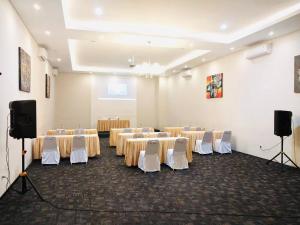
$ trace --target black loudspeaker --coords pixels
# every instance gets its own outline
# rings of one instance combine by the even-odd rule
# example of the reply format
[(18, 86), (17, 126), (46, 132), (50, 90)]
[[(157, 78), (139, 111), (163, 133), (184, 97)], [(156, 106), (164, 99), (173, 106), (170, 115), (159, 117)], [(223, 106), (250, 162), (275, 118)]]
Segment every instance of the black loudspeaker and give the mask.
[(26, 100), (22, 101), (13, 101), (9, 103), (10, 115), (10, 128), (9, 133), (11, 137), (19, 139), (22, 138), (36, 138), (36, 101), (34, 100)]
[(292, 134), (291, 123), (292, 113), (293, 112), (289, 111), (276, 110), (274, 113), (274, 134), (281, 137), (286, 136), (288, 136)]

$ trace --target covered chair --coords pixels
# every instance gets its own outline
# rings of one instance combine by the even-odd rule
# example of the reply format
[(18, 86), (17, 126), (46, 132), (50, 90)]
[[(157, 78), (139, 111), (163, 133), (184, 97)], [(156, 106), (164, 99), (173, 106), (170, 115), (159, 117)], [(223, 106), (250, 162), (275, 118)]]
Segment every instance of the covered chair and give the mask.
[(141, 133), (135, 133), (133, 136), (133, 138), (144, 138), (144, 135)]
[(213, 140), (213, 135), (212, 131), (207, 131), (209, 132), (205, 132), (202, 140), (196, 140), (196, 143), (195, 147), (194, 152), (196, 152), (200, 154), (212, 154), (213, 152), (212, 146)]
[(74, 132), (75, 135), (79, 135), (84, 134), (84, 129), (82, 128), (77, 128), (79, 129), (75, 129)]
[(123, 133), (132, 133), (132, 129), (130, 128), (124, 128), (123, 131)]
[(169, 137), (169, 133), (165, 132), (159, 132), (157, 137)]
[(231, 131), (224, 131), (222, 138), (223, 139), (216, 139), (214, 144), (214, 150), (217, 152), (222, 154), (227, 153), (232, 153), (231, 146)]
[(56, 139), (56, 137), (50, 137), (46, 136), (44, 140), (43, 148), (41, 156), (42, 156), (42, 160), (41, 162), (43, 165), (54, 164), (58, 165), (60, 161), (60, 155)]
[(196, 130), (197, 131), (201, 131), (204, 130), (200, 127), (196, 127), (195, 131)]
[(185, 138), (177, 138), (175, 144), (174, 149), (168, 149), (167, 156), (167, 160), (166, 164), (174, 170), (175, 169), (188, 169), (188, 161), (186, 155), (187, 143), (187, 139)]
[(140, 151), (138, 163), (138, 167), (146, 173), (147, 172), (151, 172), (160, 171), (160, 162), (159, 149), (160, 145), (158, 140), (150, 140), (147, 142), (146, 149), (141, 151)]
[(189, 127), (183, 127), (183, 131), (190, 131), (192, 129)]
[(85, 142), (85, 137), (83, 136), (78, 135), (73, 137), (73, 144), (71, 152), (70, 159), (71, 164), (76, 163), (87, 163), (88, 161), (88, 155)]
[(143, 134), (145, 132), (151, 132), (151, 129), (147, 127), (143, 128), (142, 129)]
[(56, 135), (65, 135), (66, 134), (66, 130), (64, 129), (57, 129), (56, 131)]

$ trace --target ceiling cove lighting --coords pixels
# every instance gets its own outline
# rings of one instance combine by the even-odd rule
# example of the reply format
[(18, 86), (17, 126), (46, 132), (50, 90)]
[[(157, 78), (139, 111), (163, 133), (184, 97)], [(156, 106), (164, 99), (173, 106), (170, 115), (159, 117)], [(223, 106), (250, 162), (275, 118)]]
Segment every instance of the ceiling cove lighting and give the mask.
[(72, 9), (71, 5), (72, 1), (66, 0), (62, 0), (62, 5), (66, 29), (80, 30), (102, 32), (125, 33), (133, 33), (143, 35), (157, 36), (164, 37), (172, 38), (189, 39), (194, 39), (200, 41), (205, 41), (211, 43), (218, 43), (229, 44), (236, 41), (246, 37), (250, 35), (263, 30), (267, 28), (292, 17), (300, 13), (300, 3), (291, 6), (259, 21), (235, 32), (227, 33), (197, 33), (186, 30), (176, 28), (172, 28), (155, 26), (148, 26), (144, 24), (136, 24), (120, 23), (100, 21), (91, 21), (75, 20), (71, 17), (71, 13), (70, 13)]
[(41, 9), (40, 5), (36, 4), (35, 5), (34, 3), (33, 8), (38, 11)]

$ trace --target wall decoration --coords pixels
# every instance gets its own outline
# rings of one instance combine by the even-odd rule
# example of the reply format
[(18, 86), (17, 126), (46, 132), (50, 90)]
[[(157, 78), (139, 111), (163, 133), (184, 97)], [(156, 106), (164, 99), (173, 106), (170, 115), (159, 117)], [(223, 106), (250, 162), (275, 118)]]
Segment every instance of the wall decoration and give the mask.
[(50, 85), (51, 79), (50, 81), (50, 76), (46, 74), (45, 77), (45, 96), (46, 98), (50, 98)]
[(295, 68), (294, 75), (294, 92), (296, 93), (300, 93), (300, 54), (299, 56), (295, 56), (295, 65), (294, 70)]
[(29, 55), (20, 47), (19, 48), (19, 90), (22, 91), (26, 92), (30, 92), (31, 78), (31, 60)]
[(213, 98), (222, 98), (223, 96), (223, 73), (218, 74), (212, 75), (207, 77), (207, 81), (206, 96), (208, 99)]

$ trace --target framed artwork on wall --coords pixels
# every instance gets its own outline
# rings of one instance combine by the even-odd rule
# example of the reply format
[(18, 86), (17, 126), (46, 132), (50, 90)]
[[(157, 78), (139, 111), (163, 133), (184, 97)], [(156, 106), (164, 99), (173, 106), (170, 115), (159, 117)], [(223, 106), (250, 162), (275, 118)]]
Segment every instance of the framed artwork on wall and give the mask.
[(206, 95), (207, 99), (216, 98), (222, 98), (223, 96), (223, 73), (219, 73), (221, 74), (217, 74), (208, 76), (207, 77)]
[(30, 92), (31, 80), (31, 59), (29, 55), (20, 47), (18, 48), (19, 64), (19, 90), (22, 91), (26, 92)]
[(46, 98), (50, 98), (50, 81), (51, 83), (50, 77), (47, 73), (45, 76), (45, 96)]
[(296, 93), (300, 93), (300, 54), (299, 56), (295, 56), (295, 66), (294, 70), (295, 68), (294, 75), (294, 92)]

